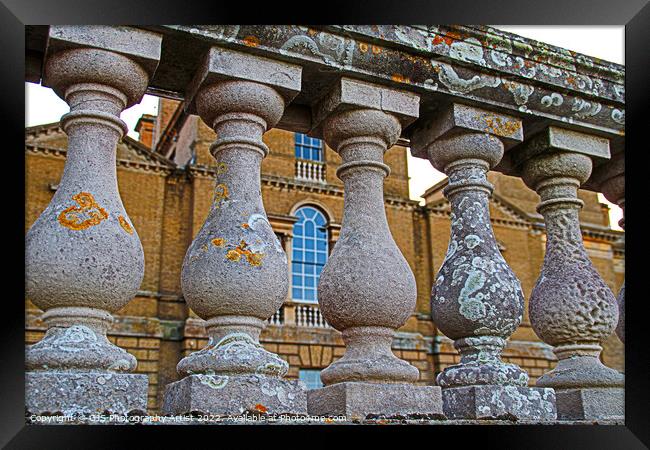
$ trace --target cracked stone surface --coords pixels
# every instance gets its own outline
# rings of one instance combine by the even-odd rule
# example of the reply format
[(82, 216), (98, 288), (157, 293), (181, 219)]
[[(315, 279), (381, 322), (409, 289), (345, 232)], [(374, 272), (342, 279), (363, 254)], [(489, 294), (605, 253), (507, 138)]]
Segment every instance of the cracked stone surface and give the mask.
[[(144, 255), (138, 235), (124, 208), (118, 190), (116, 175), (116, 145), (128, 129), (119, 116), (121, 112), (142, 98), (159, 54), (161, 37), (155, 33), (128, 30), (131, 46), (143, 41), (138, 57), (131, 57), (129, 48), (121, 47), (118, 54), (106, 33), (94, 40), (84, 40), (84, 35), (66, 27), (52, 27), (44, 70), (44, 82), (69, 104), (71, 110), (61, 118), (61, 125), (68, 137), (67, 159), (59, 186), (50, 203), (28, 231), (25, 240), (25, 275), (26, 297), (44, 311), (43, 319), (48, 328), (43, 340), (27, 348), (26, 361), (28, 376), (27, 403), (34, 412), (52, 409), (88, 411), (146, 409), (147, 376), (124, 374), (135, 369), (137, 362), (133, 356), (108, 341), (106, 332), (113, 319), (112, 315), (132, 299), (140, 285), (144, 274)], [(138, 63), (144, 59), (149, 61), (146, 69)], [(148, 56), (143, 48), (154, 48)]]
[[(531, 324), (537, 335), (545, 342), (553, 346), (559, 361), (555, 368), (538, 379), (537, 386), (550, 387), (556, 389), (558, 415), (567, 418), (584, 419), (587, 403), (582, 403), (578, 395), (565, 395), (562, 391), (579, 389), (604, 388), (623, 388), (624, 379), (622, 374), (603, 365), (599, 358), (602, 348), (601, 344), (615, 329), (618, 318), (618, 306), (613, 294), (596, 270), (585, 250), (580, 229), (578, 213), (584, 203), (576, 197), (578, 188), (590, 176), (592, 165), (591, 157), (578, 153), (551, 151), (541, 154), (525, 162), (523, 168), (523, 178), (527, 185), (536, 190), (542, 199), (537, 210), (545, 217), (547, 240), (545, 257), (540, 276), (531, 294), (529, 309)], [(611, 405), (612, 410), (622, 410), (622, 397), (612, 394), (608, 399), (619, 400)]]
[(177, 366), (179, 374), (186, 378), (167, 386), (163, 410), (177, 413), (195, 410), (212, 414), (236, 413), (258, 403), (271, 410), (286, 413), (305, 413), (306, 397), (304, 384), (282, 379), (289, 369), (286, 362), (260, 345), (259, 336), (265, 321), (281, 307), (288, 290), (288, 265), (286, 255), (268, 220), (262, 200), (260, 173), (262, 160), (270, 151), (262, 140), (263, 133), (275, 125), (282, 115), (288, 99), (299, 89), (300, 67), (233, 51), (214, 48), (208, 52), (191, 85), (190, 92), (194, 92), (189, 108), (196, 111), (206, 123), (216, 131), (217, 139), (211, 147), (217, 171), (214, 194), (208, 217), (187, 251), (182, 267), (181, 284), (185, 300), (195, 313), (205, 320), (209, 342), (205, 348), (182, 359)]

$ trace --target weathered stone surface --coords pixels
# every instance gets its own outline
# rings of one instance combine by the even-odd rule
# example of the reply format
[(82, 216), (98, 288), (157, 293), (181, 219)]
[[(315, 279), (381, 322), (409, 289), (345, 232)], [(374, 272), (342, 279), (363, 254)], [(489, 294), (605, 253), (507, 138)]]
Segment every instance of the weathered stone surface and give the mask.
[(529, 314), (534, 331), (543, 341), (552, 345), (559, 360), (555, 368), (538, 379), (537, 386), (557, 388), (558, 396), (558, 414), (564, 418), (584, 418), (587, 413), (582, 407), (589, 408), (589, 402), (583, 403), (576, 401), (559, 402), (559, 391), (564, 389), (623, 388), (623, 374), (603, 365), (599, 359), (603, 341), (613, 332), (618, 320), (618, 307), (612, 292), (595, 269), (584, 247), (578, 214), (584, 203), (577, 197), (578, 187), (588, 179), (592, 169), (592, 159), (587, 155), (550, 147), (523, 163), (523, 178), (527, 185), (536, 190), (542, 199), (537, 209), (544, 216), (547, 235), (546, 253), (540, 276), (532, 291), (529, 303)]
[(50, 371), (26, 372), (25, 388), (27, 393), (26, 398), (26, 413), (40, 415), (61, 413), (65, 415), (118, 414), (144, 414), (147, 409), (147, 393), (148, 379), (147, 375), (135, 374), (113, 373), (102, 371), (78, 371), (72, 372)]
[[(596, 184), (608, 201), (618, 205), (622, 209), (623, 215), (619, 222), (619, 226), (624, 229), (625, 227), (625, 161), (624, 152), (619, 152), (611, 160), (594, 170), (594, 174), (591, 181)], [(617, 299), (619, 310), (619, 320), (616, 329), (616, 333), (620, 340), (625, 344), (625, 281), (620, 290)]]
[(342, 382), (316, 389), (307, 392), (308, 409), (311, 415), (345, 416), (350, 420), (363, 420), (372, 415), (410, 417), (444, 418), (440, 388), (436, 386), (418, 386), (411, 384), (395, 384), (359, 382)]
[(556, 393), (558, 413), (558, 420), (622, 420), (624, 417), (624, 397), (625, 393), (623, 388), (587, 388), (583, 389), (556, 389)]
[[(446, 368), (437, 378), (437, 383), (442, 387), (446, 415), (456, 418), (493, 418), (503, 414), (511, 414), (514, 418), (548, 417), (555, 409), (541, 413), (547, 405), (541, 401), (540, 392), (527, 388), (528, 374), (517, 365), (504, 363), (500, 358), (507, 339), (521, 323), (524, 306), (524, 299), (520, 283), (500, 253), (492, 228), (489, 213), (489, 198), (493, 189), (486, 177), (487, 171), (499, 163), (504, 153), (504, 139), (510, 145), (523, 138), (519, 119), (453, 103), (436, 120), (416, 132), (413, 137), (415, 152), (427, 152), (432, 165), (449, 176), (449, 183), (443, 192), (451, 204), (451, 235), (448, 251), (436, 277), (431, 296), (431, 312), (434, 324), (447, 336), (454, 340), (454, 345), (461, 355), (460, 363)], [(552, 391), (545, 392), (547, 402), (553, 403)]]
[(48, 328), (45, 338), (26, 350), (27, 383), (26, 402), (32, 412), (49, 410), (76, 411), (80, 413), (146, 411), (148, 377), (122, 374), (136, 369), (136, 358), (108, 341), (105, 333), (113, 320), (112, 315), (130, 301), (141, 284), (144, 273), (144, 257), (141, 243), (121, 201), (116, 180), (116, 145), (127, 131), (126, 125), (119, 117), (122, 111), (142, 98), (160, 53), (161, 36), (153, 33), (120, 28), (111, 39), (111, 27), (51, 27), (48, 54), (44, 69), (44, 82), (70, 105), (70, 112), (61, 117), (61, 125), (68, 137), (67, 157), (62, 178), (52, 200), (27, 233), (25, 241), (25, 275), (26, 297), (45, 312), (42, 317)]
[(416, 289), (414, 276), (391, 235), (386, 218), (383, 199), (383, 182), (390, 169), (382, 162), (384, 152), (397, 140), (401, 128), (398, 120), (392, 115), (376, 109), (348, 109), (327, 117), (323, 125), (325, 141), (342, 155), (343, 162), (336, 172), (345, 184), (345, 196), (343, 225), (340, 236), (321, 275), (318, 288), (319, 303), (323, 315), (331, 325), (342, 332), (347, 347), (344, 356), (322, 371), (321, 378), (326, 385), (347, 381), (412, 382), (418, 379), (418, 370), (406, 362), (395, 357), (391, 350), (392, 337), (395, 329), (403, 325), (413, 310), (416, 302)]
[(477, 385), (447, 388), (443, 389), (442, 394), (445, 415), (450, 419), (504, 419), (517, 420), (521, 419), (539, 421), (554, 421), (556, 417), (556, 399), (553, 389), (547, 388), (531, 388), (519, 386)]
[(307, 399), (305, 385), (300, 380), (285, 380), (277, 377), (260, 374), (236, 375), (193, 374), (167, 386), (164, 399), (163, 414), (179, 414), (196, 413), (222, 415), (238, 415), (246, 412), (274, 414), (307, 414)]
[[(262, 200), (260, 174), (262, 160), (269, 152), (261, 136), (279, 120), (285, 108), (286, 98), (276, 88), (281, 87), (283, 91), (300, 88), (300, 67), (215, 48), (209, 52), (190, 89), (198, 89), (192, 100), (192, 106), (218, 136), (211, 149), (216, 169), (215, 191), (208, 217), (188, 249), (182, 267), (181, 284), (185, 300), (195, 313), (206, 321), (206, 331), (210, 338), (207, 347), (182, 359), (177, 366), (178, 372), (186, 378), (171, 385), (165, 395), (163, 411), (183, 412), (198, 408), (202, 413), (221, 414), (236, 414), (258, 403), (276, 412), (300, 414), (306, 411), (306, 398), (304, 384), (282, 380), (289, 365), (276, 355), (264, 349), (259, 343), (259, 335), (265, 323), (282, 305), (288, 291), (288, 271), (286, 255), (268, 220)], [(287, 81), (283, 74), (292, 74)]]

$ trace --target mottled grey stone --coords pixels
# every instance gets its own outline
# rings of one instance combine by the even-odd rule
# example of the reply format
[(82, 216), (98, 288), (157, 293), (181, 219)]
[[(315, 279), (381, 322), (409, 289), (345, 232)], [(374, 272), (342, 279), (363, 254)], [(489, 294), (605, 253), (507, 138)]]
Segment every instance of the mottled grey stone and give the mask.
[[(619, 222), (619, 226), (625, 229), (625, 159), (624, 152), (621, 151), (611, 158), (613, 159), (605, 163), (595, 169), (591, 180), (603, 194), (607, 200), (617, 205), (622, 209), (623, 215)], [(620, 290), (617, 299), (619, 310), (619, 320), (616, 329), (616, 333), (620, 340), (625, 344), (625, 281)]]
[(95, 48), (105, 50), (123, 55), (136, 62), (146, 71), (149, 78), (153, 76), (161, 56), (162, 35), (150, 31), (128, 26), (84, 25), (50, 25), (46, 53), (47, 58), (55, 53), (74, 48)]
[(40, 371), (26, 373), (25, 385), (26, 393), (26, 413), (39, 415), (54, 414), (75, 415), (108, 414), (145, 414), (147, 409), (147, 395), (148, 379), (147, 375), (138, 374), (111, 373), (104, 371), (81, 371), (67, 372)]
[(280, 308), (288, 290), (288, 264), (286, 255), (268, 220), (262, 200), (260, 172), (262, 160), (270, 151), (262, 139), (264, 132), (275, 125), (283, 113), (288, 96), (300, 87), (300, 67), (233, 51), (214, 48), (208, 53), (190, 89), (198, 89), (190, 102), (205, 123), (215, 130), (217, 138), (211, 147), (216, 169), (215, 190), (207, 218), (188, 249), (182, 266), (181, 285), (186, 302), (198, 316), (205, 320), (209, 341), (206, 347), (182, 359), (177, 366), (178, 373), (186, 378), (169, 386), (163, 405), (164, 411), (183, 412), (197, 407), (202, 413), (221, 414), (235, 414), (258, 403), (267, 409), (279, 412), (300, 414), (307, 410), (304, 384), (282, 380), (288, 369), (287, 362), (260, 346), (259, 336), (266, 320)]
[[(411, 135), (411, 151), (414, 156), (422, 158), (428, 158), (428, 149), (431, 144), (459, 133), (485, 133), (498, 137), (505, 149), (509, 148), (523, 140), (523, 129), (520, 120), (515, 117), (482, 109), (467, 105), (453, 103), (447, 107), (437, 112), (435, 119), (416, 124), (417, 128)], [(444, 166), (445, 162), (439, 161), (440, 166)], [(444, 167), (437, 169), (442, 171)], [(478, 148), (473, 151), (480, 151)]]
[(620, 420), (624, 418), (624, 399), (625, 393), (623, 388), (587, 388), (583, 389), (556, 389), (556, 393), (558, 414), (558, 420)]
[(274, 414), (307, 414), (307, 399), (305, 385), (300, 380), (287, 380), (260, 374), (236, 375), (192, 374), (179, 381), (169, 384), (166, 389), (163, 406), (162, 414), (181, 414), (194, 413), (224, 415), (235, 415), (247, 412)]
[[(258, 83), (270, 87), (281, 96), (287, 105), (300, 91), (302, 70), (300, 66), (247, 53), (219, 47), (211, 47), (203, 59), (186, 91), (187, 111), (196, 115), (198, 105), (196, 104), (197, 94), (204, 88), (214, 84), (228, 80), (235, 81), (246, 81)], [(197, 112), (208, 125), (212, 127), (212, 122), (204, 113)], [(241, 113), (246, 111), (246, 98), (241, 98), (242, 102), (239, 106)], [(259, 113), (254, 105), (251, 112)], [(254, 92), (250, 92), (250, 97), (255, 99)], [(269, 124), (270, 129), (279, 118), (273, 124)], [(215, 109), (212, 113), (219, 113)]]
[(507, 339), (521, 323), (524, 307), (524, 298), (520, 283), (499, 251), (490, 220), (489, 203), (492, 187), (485, 176), (488, 170), (498, 164), (504, 153), (504, 140), (510, 145), (523, 138), (520, 121), (516, 118), (462, 105), (452, 104), (425, 128), (417, 130), (412, 139), (417, 154), (426, 150), (431, 164), (449, 176), (449, 183), (444, 192), (451, 205), (451, 235), (446, 257), (437, 273), (431, 296), (431, 312), (433, 320), (439, 330), (454, 341), (454, 345), (461, 355), (460, 363), (446, 368), (437, 376), (437, 383), (442, 387), (446, 415), (456, 418), (485, 418), (508, 414), (517, 419), (547, 416), (554, 412), (553, 408), (542, 415), (540, 411), (554, 401), (553, 393), (527, 388), (528, 374), (516, 365), (503, 362), (500, 358)]
[(362, 420), (370, 416), (380, 415), (388, 417), (399, 416), (403, 417), (414, 416), (433, 418), (444, 418), (440, 388), (436, 386), (418, 386), (411, 384), (396, 384), (357, 382), (342, 382), (307, 392), (308, 409), (311, 415), (337, 416), (346, 416), (348, 420)]
[(577, 153), (589, 156), (593, 159), (607, 160), (610, 159), (610, 147), (608, 139), (598, 136), (583, 133), (553, 126), (549, 126), (543, 131), (528, 138), (524, 144), (520, 146), (512, 154), (514, 165), (520, 165), (534, 157), (549, 151), (561, 151)]
[(312, 108), (312, 130), (310, 134), (316, 136), (322, 136), (323, 130), (323, 123), (327, 117), (350, 109), (371, 109), (385, 112), (397, 118), (403, 128), (416, 120), (419, 114), (419, 95), (406, 91), (401, 91), (355, 79), (342, 77), (328, 93), (317, 103)]
[(517, 386), (477, 385), (473, 386), (463, 386), (443, 389), (442, 394), (445, 415), (450, 419), (506, 419), (517, 420), (521, 419), (539, 421), (552, 421), (556, 419), (555, 392), (549, 388), (532, 388)]
[(602, 348), (601, 344), (614, 330), (618, 320), (618, 309), (616, 299), (593, 265), (584, 247), (579, 221), (579, 212), (584, 203), (578, 198), (578, 187), (588, 179), (592, 169), (592, 158), (582, 153), (568, 152), (552, 147), (524, 162), (522, 168), (523, 180), (540, 195), (541, 201), (537, 209), (544, 216), (547, 236), (546, 251), (541, 273), (532, 291), (529, 303), (529, 315), (533, 329), (543, 341), (553, 346), (559, 361), (555, 368), (538, 379), (537, 386), (556, 388), (558, 395), (558, 413), (564, 417), (582, 418), (589, 412), (580, 408), (589, 408), (589, 402), (571, 401), (560, 403), (560, 390), (572, 389), (613, 388), (623, 388), (624, 379), (622, 374), (603, 365), (599, 358)]
[(147, 376), (123, 374), (136, 368), (136, 358), (107, 340), (106, 331), (113, 321), (112, 315), (127, 304), (137, 292), (144, 274), (144, 256), (140, 240), (124, 208), (118, 192), (115, 161), (117, 143), (127, 131), (126, 125), (119, 117), (122, 111), (142, 98), (160, 52), (161, 37), (154, 33), (124, 28), (114, 30), (110, 27), (51, 27), (49, 45), (44, 68), (44, 82), (70, 105), (70, 112), (61, 117), (61, 125), (68, 138), (67, 159), (59, 186), (50, 203), (28, 231), (25, 240), (25, 277), (26, 297), (45, 312), (42, 317), (48, 328), (42, 341), (26, 348), (27, 378), (26, 402), (34, 411), (57, 407), (64, 411), (99, 412), (103, 411), (126, 412), (131, 409), (146, 410)]
[[(333, 414), (351, 407), (353, 412), (369, 412), (381, 415), (392, 409), (390, 402), (380, 403), (370, 399), (372, 390), (386, 389), (386, 395), (395, 395), (394, 388), (382, 387), (390, 383), (400, 383), (409, 403), (395, 404), (412, 408), (422, 405), (432, 408), (440, 407), (431, 396), (425, 399), (430, 391), (409, 385), (418, 379), (419, 370), (393, 354), (391, 346), (395, 330), (404, 324), (414, 309), (417, 295), (414, 275), (391, 235), (386, 217), (383, 195), (384, 179), (391, 170), (382, 162), (385, 151), (397, 141), (403, 124), (417, 116), (417, 96), (343, 78), (314, 110), (318, 112), (325, 141), (341, 155), (342, 162), (336, 173), (344, 183), (345, 195), (343, 221), (340, 236), (321, 274), (318, 287), (318, 300), (323, 315), (329, 324), (341, 332), (346, 346), (345, 355), (320, 372), (326, 387), (311, 395), (310, 414)], [(353, 395), (348, 402), (347, 394)]]

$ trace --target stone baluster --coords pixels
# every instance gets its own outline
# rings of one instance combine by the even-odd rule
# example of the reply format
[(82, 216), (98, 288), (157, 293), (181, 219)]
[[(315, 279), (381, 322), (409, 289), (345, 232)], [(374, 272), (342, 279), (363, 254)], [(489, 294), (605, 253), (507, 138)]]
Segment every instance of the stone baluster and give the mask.
[(61, 125), (68, 138), (67, 158), (59, 186), (50, 203), (28, 231), (25, 243), (25, 277), (26, 297), (45, 312), (42, 317), (48, 328), (44, 338), (26, 350), (26, 409), (30, 413), (92, 414), (106, 412), (120, 414), (147, 410), (147, 376), (131, 374), (137, 363), (135, 357), (108, 341), (106, 334), (115, 313), (134, 297), (144, 275), (144, 256), (139, 238), (124, 208), (118, 190), (116, 175), (116, 145), (127, 131), (127, 126), (119, 117), (122, 111), (140, 101), (159, 60), (161, 39), (158, 34), (127, 27), (81, 26), (50, 26), (45, 60), (43, 84), (53, 88), (56, 94), (68, 103), (70, 111), (61, 118)]
[(418, 378), (418, 369), (393, 355), (391, 347), (395, 329), (403, 325), (414, 309), (416, 301), (416, 285), (411, 269), (393, 240), (386, 218), (383, 196), (383, 183), (390, 170), (383, 162), (383, 154), (400, 136), (401, 128), (418, 116), (419, 100), (417, 95), (350, 79), (342, 78), (314, 109), (315, 134), (324, 136), (325, 141), (343, 157), (337, 173), (343, 182), (345, 191), (343, 224), (340, 237), (320, 277), (318, 295), (321, 313), (332, 326), (342, 332), (346, 348), (344, 356), (322, 371), (321, 377), (326, 387), (308, 391), (308, 407), (310, 414), (327, 415), (345, 415), (349, 418), (366, 418), (370, 413), (388, 416), (416, 414), (442, 416), (440, 388), (432, 386), (417, 386), (413, 384)]
[(541, 201), (537, 209), (544, 216), (547, 239), (545, 256), (540, 276), (531, 294), (529, 305), (531, 325), (538, 336), (545, 342), (553, 346), (559, 361), (555, 368), (538, 379), (537, 385), (555, 388), (559, 419), (598, 419), (623, 416), (623, 375), (603, 365), (599, 358), (602, 343), (614, 330), (618, 317), (616, 301), (611, 291), (594, 267), (585, 250), (579, 220), (579, 212), (583, 205), (577, 194), (579, 186), (588, 179), (592, 169), (592, 158), (609, 158), (609, 142), (605, 139), (550, 126), (527, 141), (517, 153), (516, 164), (521, 167), (523, 180), (540, 195)]
[(448, 175), (449, 183), (444, 192), (451, 205), (451, 236), (446, 256), (437, 274), (431, 297), (432, 318), (439, 330), (454, 341), (454, 345), (461, 355), (461, 363), (446, 368), (437, 378), (437, 383), (441, 386), (445, 413), (449, 418), (482, 419), (510, 418), (542, 420), (553, 420), (556, 416), (554, 392), (550, 389), (527, 387), (529, 376), (517, 365), (504, 363), (500, 358), (507, 340), (521, 322), (524, 309), (524, 299), (520, 283), (500, 253), (492, 229), (489, 211), (489, 198), (493, 189), (486, 177), (487, 170), (498, 164), (507, 148), (523, 139), (520, 119), (459, 104), (452, 104), (411, 135), (412, 152), (418, 156), (427, 156), (434, 167)]
[[(624, 152), (621, 151), (614, 156), (612, 160), (594, 170), (594, 176), (591, 178), (596, 178), (600, 190), (608, 201), (618, 205), (623, 210), (623, 216), (618, 225), (625, 229), (625, 163)], [(617, 298), (618, 302), (619, 318), (616, 329), (616, 333), (620, 340), (625, 344), (625, 281), (624, 281)]]
[(189, 111), (200, 115), (203, 121), (215, 130), (217, 138), (210, 150), (215, 159), (215, 194), (208, 217), (186, 253), (182, 271), (182, 290), (188, 304), (196, 314), (207, 321), (208, 346), (179, 361), (177, 368), (183, 379), (167, 386), (162, 412), (175, 414), (196, 411), (209, 414), (237, 414), (248, 410), (282, 414), (306, 414), (306, 397), (304, 385), (299, 380), (284, 380), (289, 365), (278, 356), (265, 350), (258, 341), (265, 321), (278, 310), (286, 297), (288, 286), (288, 268), (286, 255), (267, 218), (262, 201), (260, 172), (262, 159), (268, 154), (268, 148), (262, 141), (262, 134), (278, 122), (287, 104), (301, 89), (301, 67), (236, 51), (212, 47), (203, 60), (188, 91)]

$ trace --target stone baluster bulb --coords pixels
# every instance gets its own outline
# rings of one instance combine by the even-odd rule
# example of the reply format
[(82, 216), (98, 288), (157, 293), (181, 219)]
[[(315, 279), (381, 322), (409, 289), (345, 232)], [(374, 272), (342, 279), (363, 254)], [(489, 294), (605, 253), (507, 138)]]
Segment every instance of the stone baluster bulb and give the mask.
[(325, 140), (343, 159), (336, 173), (344, 184), (344, 209), (340, 234), (331, 254), (321, 274), (318, 286), (318, 298), (322, 315), (329, 324), (341, 332), (346, 346), (344, 355), (321, 372), (324, 388), (308, 391), (308, 407), (310, 414), (344, 414), (351, 418), (365, 418), (370, 414), (443, 416), (439, 387), (413, 385), (420, 375), (418, 369), (395, 355), (392, 350), (394, 332), (407, 321), (415, 307), (417, 295), (415, 278), (409, 265), (393, 239), (387, 220), (383, 192), (385, 178), (391, 171), (384, 161), (384, 154), (399, 138), (403, 126), (418, 116), (419, 99), (416, 95), (342, 77), (314, 110), (318, 127)]
[[(69, 38), (76, 44), (59, 51), (51, 50), (44, 67), (44, 80), (71, 108), (61, 119), (61, 125), (68, 138), (67, 157), (61, 181), (50, 203), (28, 231), (25, 242), (25, 277), (26, 297), (45, 312), (42, 317), (48, 328), (43, 340), (27, 348), (26, 354), (27, 380), (27, 408), (32, 411), (93, 413), (98, 411), (125, 412), (146, 409), (147, 376), (126, 374), (136, 369), (136, 357), (108, 341), (106, 333), (113, 320), (112, 315), (127, 304), (135, 295), (144, 276), (144, 254), (137, 232), (126, 212), (119, 195), (116, 174), (116, 145), (127, 131), (127, 126), (119, 117), (122, 111), (140, 101), (148, 83), (150, 73), (132, 58), (106, 49), (78, 46), (86, 31), (84, 27), (51, 27), (50, 47)], [(160, 40), (157, 34), (124, 28), (115, 33), (128, 33), (133, 42), (159, 50)], [(103, 43), (99, 38), (91, 43), (97, 46)], [(91, 30), (101, 33), (101, 26)]]
[(210, 148), (214, 158), (215, 188), (208, 216), (187, 251), (182, 267), (181, 284), (185, 300), (195, 313), (205, 320), (209, 341), (206, 347), (182, 359), (176, 367), (183, 379), (168, 386), (165, 394), (163, 412), (179, 414), (200, 411), (207, 414), (235, 414), (263, 407), (267, 413), (306, 413), (306, 392), (301, 381), (283, 379), (288, 370), (287, 362), (262, 347), (258, 338), (266, 322), (282, 305), (288, 290), (288, 261), (283, 248), (268, 220), (261, 197), (261, 162), (269, 151), (261, 137), (280, 120), (287, 102), (299, 91), (301, 69), (297, 66), (215, 47), (208, 52), (189, 89), (190, 105), (216, 133), (216, 139)]
[[(602, 349), (601, 344), (615, 329), (619, 317), (616, 299), (593, 265), (585, 249), (580, 228), (579, 212), (584, 203), (578, 197), (578, 188), (589, 178), (592, 168), (591, 156), (576, 152), (549, 150), (526, 160), (522, 165), (523, 180), (540, 195), (541, 200), (537, 209), (544, 216), (547, 240), (545, 257), (540, 275), (532, 291), (529, 303), (529, 312), (532, 328), (543, 341), (553, 346), (559, 361), (555, 368), (538, 379), (536, 385), (555, 388), (557, 397), (558, 417), (564, 419), (584, 419), (623, 416), (623, 375), (603, 365), (599, 358)], [(552, 131), (556, 135), (562, 131)]]
[(433, 321), (440, 331), (453, 340), (461, 358), (460, 363), (446, 368), (437, 376), (437, 383), (441, 386), (445, 413), (449, 418), (492, 419), (505, 416), (540, 420), (555, 419), (555, 399), (552, 389), (536, 389), (527, 387), (529, 376), (518, 365), (502, 362), (501, 355), (507, 340), (521, 323), (524, 309), (524, 298), (519, 281), (499, 251), (490, 220), (489, 199), (493, 189), (486, 176), (488, 170), (500, 162), (504, 154), (504, 141), (511, 145), (522, 138), (521, 123), (518, 119), (454, 103), (428, 126), (417, 131), (412, 141), (420, 155), (426, 149), (428, 158), (434, 167), (448, 175), (449, 181), (444, 193), (451, 206), (451, 232), (448, 250), (436, 277), (431, 296), (431, 312)]
[(404, 324), (415, 307), (416, 295), (415, 279), (409, 266), (393, 239), (388, 227), (383, 200), (383, 183), (390, 170), (383, 162), (383, 153), (398, 139), (401, 128), (396, 118), (381, 111), (366, 109), (358, 109), (331, 116), (324, 124), (324, 136), (327, 143), (338, 151), (343, 160), (336, 173), (344, 181), (345, 195), (344, 212), (340, 237), (321, 275), (318, 290), (319, 303), (324, 317), (335, 328), (342, 331), (347, 350), (343, 357), (322, 371), (321, 378), (326, 385), (348, 381), (411, 382), (418, 379), (418, 370), (392, 353), (391, 347), (394, 330)]

